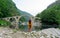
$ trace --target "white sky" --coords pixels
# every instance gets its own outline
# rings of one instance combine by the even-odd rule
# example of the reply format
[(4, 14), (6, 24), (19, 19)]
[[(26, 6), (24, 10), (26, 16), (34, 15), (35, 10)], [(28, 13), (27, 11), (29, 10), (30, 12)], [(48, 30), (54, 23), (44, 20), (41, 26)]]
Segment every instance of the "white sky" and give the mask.
[(35, 16), (39, 13), (43, 11), (43, 10), (47, 8), (47, 6), (56, 1), (57, 0), (13, 0), (15, 3), (18, 9), (23, 10), (21, 11), (25, 11), (33, 15), (34, 16)]

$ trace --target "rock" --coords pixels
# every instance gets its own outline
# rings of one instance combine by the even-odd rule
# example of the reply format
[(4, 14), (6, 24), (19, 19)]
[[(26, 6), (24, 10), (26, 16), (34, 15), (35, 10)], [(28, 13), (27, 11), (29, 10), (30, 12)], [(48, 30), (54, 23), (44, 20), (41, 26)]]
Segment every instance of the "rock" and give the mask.
[(1, 36), (0, 38), (2, 38)]
[(46, 38), (43, 36), (39, 37), (42, 38)]
[(13, 32), (13, 29), (5, 28), (0, 28), (0, 38), (60, 38), (60, 30), (58, 29), (52, 28), (46, 29), (39, 31), (26, 32), (19, 31), (15, 32)]

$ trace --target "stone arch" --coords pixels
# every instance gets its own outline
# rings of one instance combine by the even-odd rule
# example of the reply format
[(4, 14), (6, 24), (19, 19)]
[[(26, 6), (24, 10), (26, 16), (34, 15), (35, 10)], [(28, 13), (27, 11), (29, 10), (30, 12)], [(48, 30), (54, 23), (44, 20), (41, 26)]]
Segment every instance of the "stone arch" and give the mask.
[(16, 17), (17, 20), (19, 17)]
[[(18, 28), (18, 24), (21, 17), (24, 16), (24, 17), (28, 15), (23, 15), (21, 16), (15, 16), (11, 17), (1, 18), (7, 21), (11, 22), (11, 24), (16, 26), (16, 28)], [(30, 16), (30, 18), (31, 18), (31, 17)]]
[(12, 22), (16, 21), (16, 19), (14, 18), (10, 18), (9, 21)]

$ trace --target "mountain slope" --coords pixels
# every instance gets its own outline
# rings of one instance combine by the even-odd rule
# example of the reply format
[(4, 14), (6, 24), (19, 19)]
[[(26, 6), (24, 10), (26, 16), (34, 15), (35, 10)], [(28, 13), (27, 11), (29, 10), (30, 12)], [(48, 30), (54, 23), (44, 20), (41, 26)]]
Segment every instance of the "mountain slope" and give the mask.
[(60, 0), (57, 0), (57, 1), (48, 6), (47, 8), (49, 8), (56, 5), (56, 6), (59, 5), (60, 5)]
[(18, 11), (17, 10), (16, 6), (15, 6), (14, 2), (11, 1), (13, 0), (0, 0), (0, 18), (12, 16), (20, 15)]
[(27, 12), (20, 10), (19, 11), (21, 15), (23, 15), (30, 16), (34, 16), (32, 15)]
[(42, 24), (42, 28), (50, 28), (55, 27), (56, 28), (60, 28), (60, 0), (57, 0), (57, 1), (48, 6), (47, 9), (43, 10), (40, 14), (37, 15), (37, 17), (41, 18)]
[(31, 18), (29, 17), (33, 17), (34, 16), (24, 11), (20, 10), (17, 11), (19, 11), (21, 16), (24, 17), (25, 17), (26, 21), (27, 21)]

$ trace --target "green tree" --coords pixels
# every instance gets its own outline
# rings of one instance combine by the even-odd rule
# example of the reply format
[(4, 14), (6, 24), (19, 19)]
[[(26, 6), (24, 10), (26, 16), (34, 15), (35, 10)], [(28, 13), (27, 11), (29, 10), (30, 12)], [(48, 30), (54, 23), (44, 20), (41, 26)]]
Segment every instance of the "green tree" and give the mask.
[(12, 0), (0, 0), (0, 18), (5, 17), (14, 16), (19, 15), (19, 12), (18, 12), (16, 7), (13, 1), (12, 3)]
[(26, 22), (26, 19), (23, 15), (20, 19), (21, 22)]
[(53, 3), (55, 4), (51, 5), (41, 13), (36, 16), (40, 18), (41, 18), (42, 24), (43, 29), (44, 28), (53, 27), (58, 27), (60, 24), (60, 3)]

